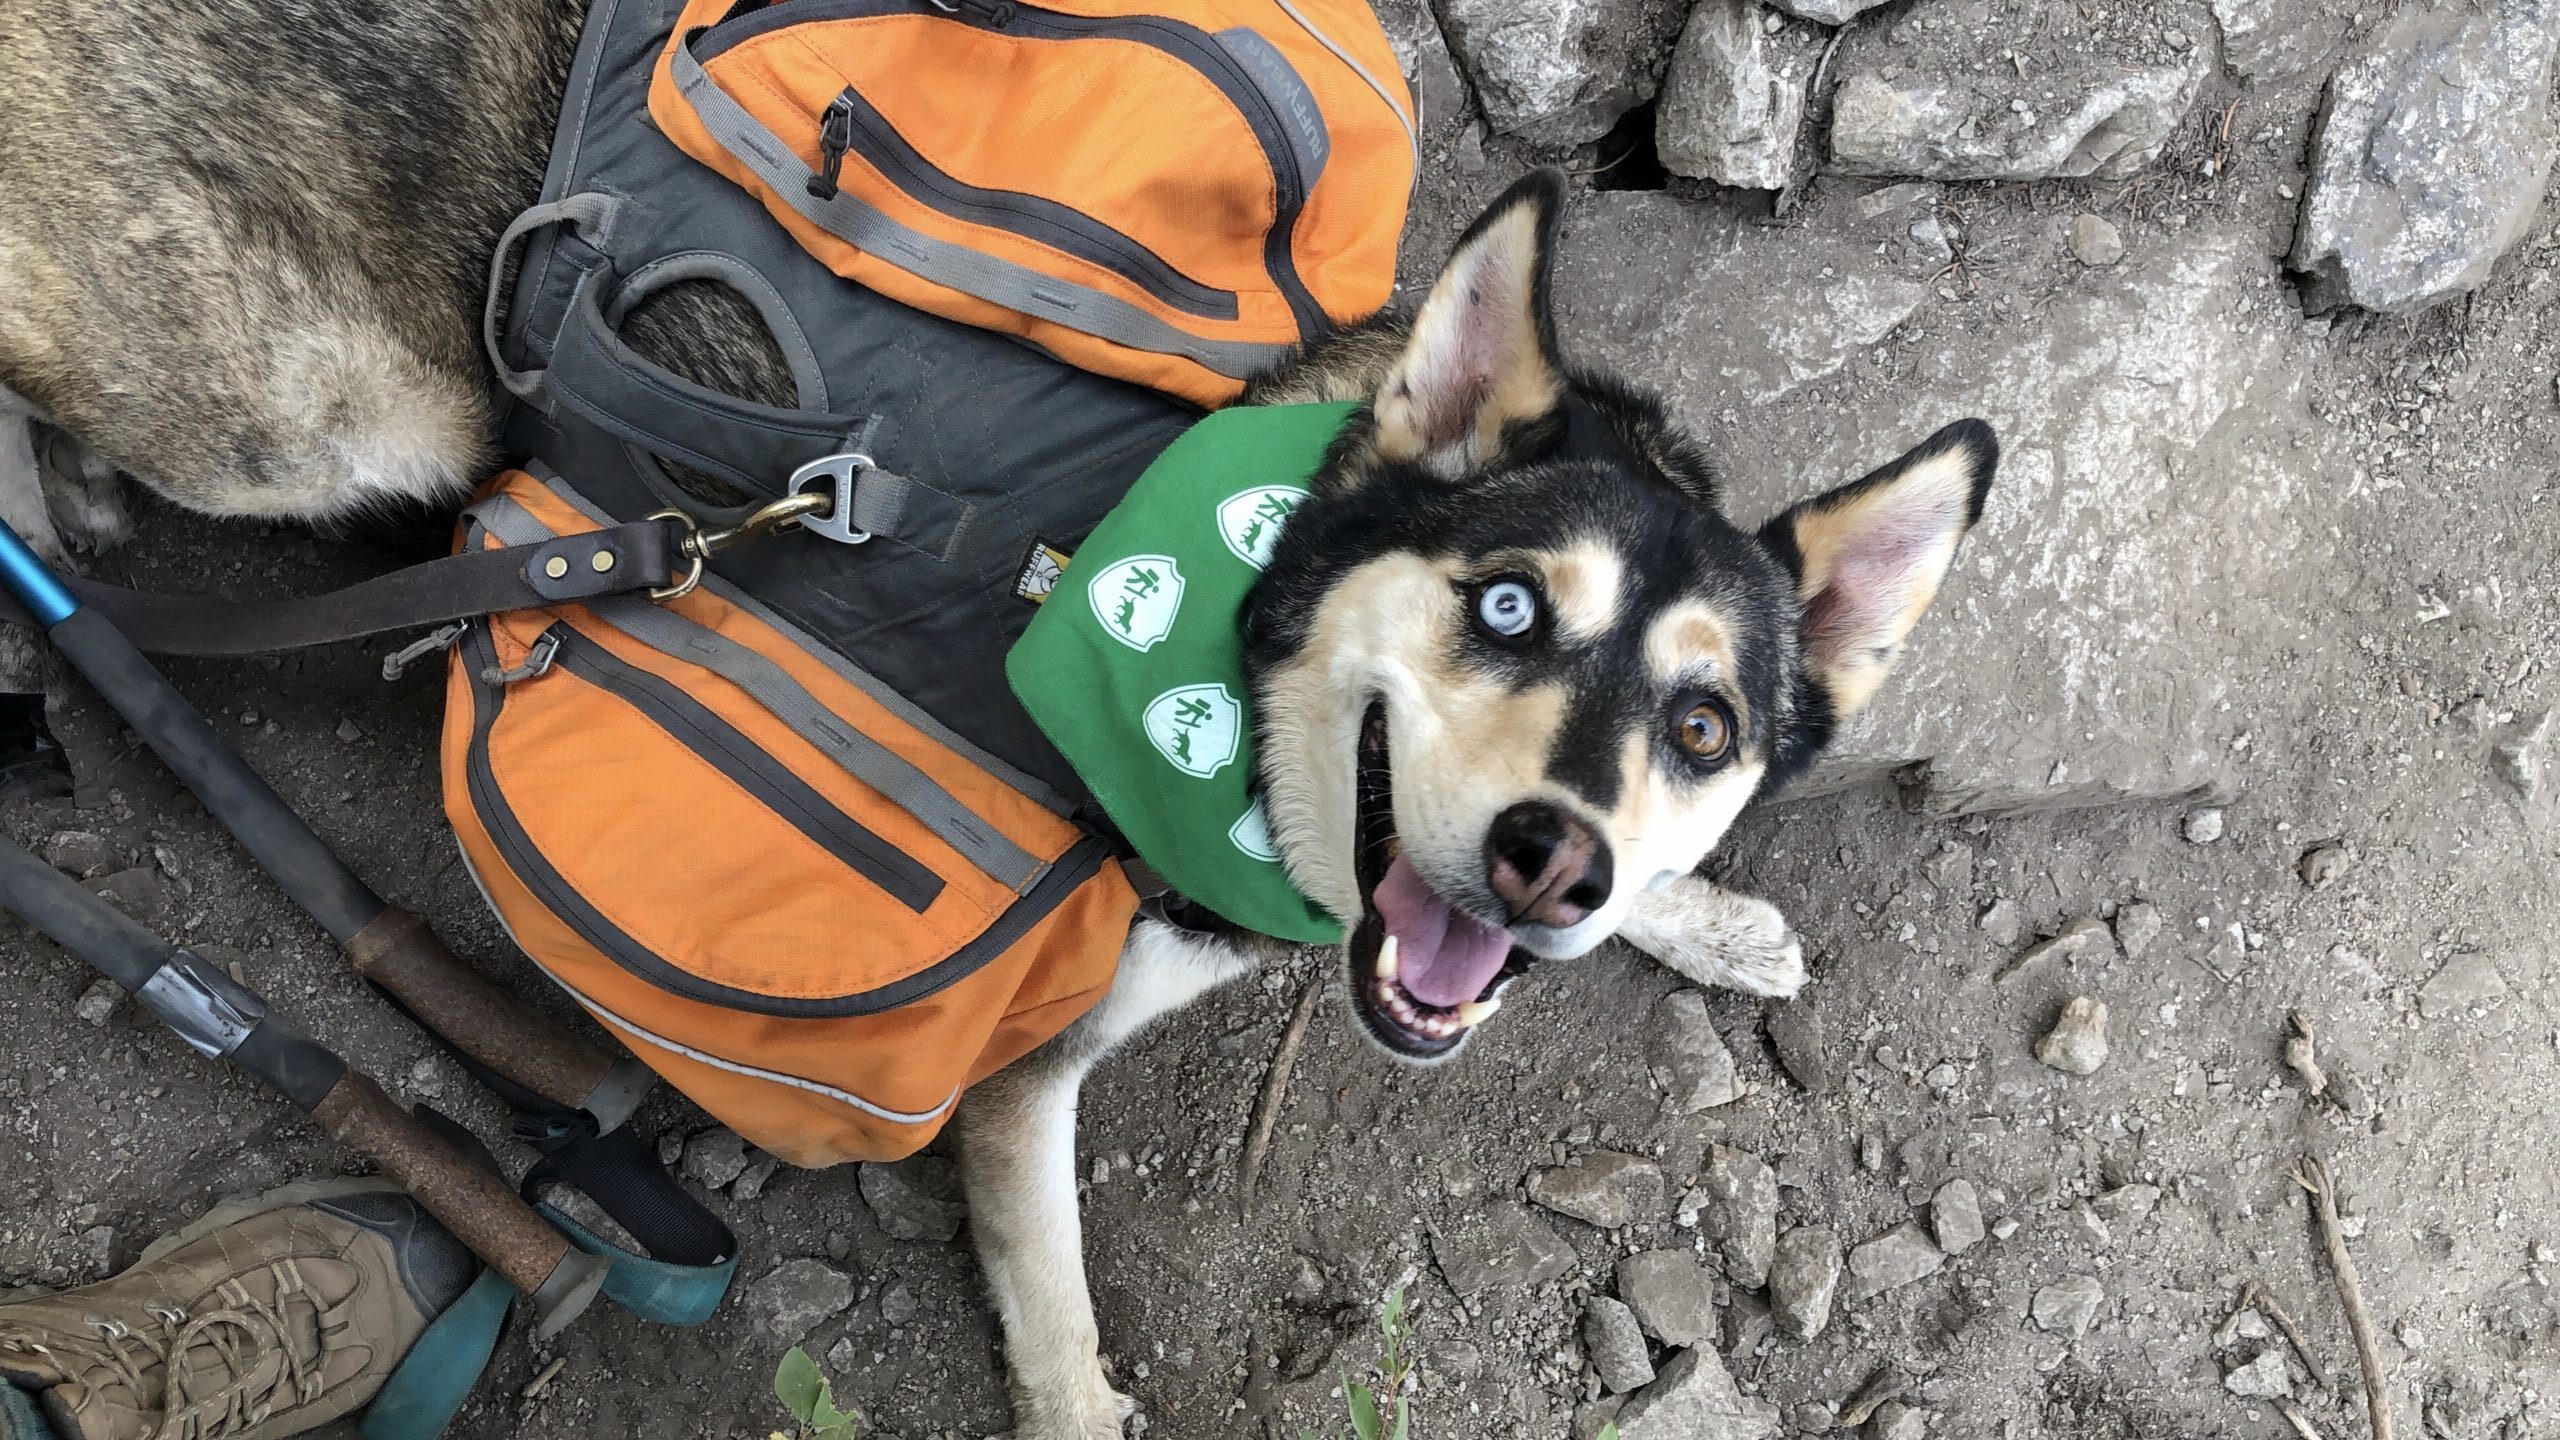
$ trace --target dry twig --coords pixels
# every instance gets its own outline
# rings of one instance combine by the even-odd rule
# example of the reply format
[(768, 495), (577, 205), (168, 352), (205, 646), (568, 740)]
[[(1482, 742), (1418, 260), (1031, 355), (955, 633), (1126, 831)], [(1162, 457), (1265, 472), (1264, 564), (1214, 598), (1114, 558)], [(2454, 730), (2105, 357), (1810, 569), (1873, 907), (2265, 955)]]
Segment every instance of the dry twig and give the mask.
[(2334, 1383), (2325, 1366), (2308, 1344), (2306, 1337), (2296, 1321), (2264, 1286), (2253, 1280), (2244, 1289), (2242, 1301), (2244, 1307), (2259, 1310), (2274, 1322), (2300, 1357), (2316, 1382), (2325, 1389), (2332, 1388)]
[(2308, 1155), (2299, 1162), (2291, 1177), (2311, 1195), (2326, 1251), (2357, 1350), (2366, 1395), (2372, 1440), (2393, 1440), (2394, 1428), (2372, 1321), (2361, 1288), (2359, 1276), (2346, 1244), (2335, 1203), (2331, 1177), (2322, 1161)]
[(1279, 1043), (1259, 1097), (1240, 1163), (1240, 1216), (1251, 1219), (1259, 1178), (1298, 1054), (1325, 986), (1321, 973), (1305, 985), (1292, 1018)]

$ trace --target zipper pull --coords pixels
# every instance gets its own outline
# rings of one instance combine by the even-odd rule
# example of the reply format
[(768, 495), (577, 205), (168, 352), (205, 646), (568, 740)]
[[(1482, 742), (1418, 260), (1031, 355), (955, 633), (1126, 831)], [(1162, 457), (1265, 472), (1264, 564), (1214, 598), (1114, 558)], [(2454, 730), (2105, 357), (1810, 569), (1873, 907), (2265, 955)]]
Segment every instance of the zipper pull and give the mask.
[(543, 632), (534, 643), (522, 664), (510, 669), (493, 664), (483, 667), (478, 676), (482, 683), (493, 686), (502, 686), (540, 677), (551, 669), (561, 642), (561, 637), (556, 626)]
[(1006, 28), (1014, 17), (1015, 7), (1011, 0), (957, 0), (953, 3), (947, 3), (943, 0), (929, 0), (947, 13), (968, 12), (982, 18), (989, 28), (1000, 30)]
[(845, 158), (854, 141), (854, 102), (852, 88), (848, 88), (827, 106), (822, 116), (820, 141), (821, 171), (807, 181), (807, 192), (819, 199), (833, 199), (839, 192), (839, 182)]
[(385, 657), (381, 663), (380, 672), (384, 682), (397, 681), (408, 667), (429, 656), (449, 649), (462, 638), (468, 628), (467, 622), (454, 622), (439, 628)]

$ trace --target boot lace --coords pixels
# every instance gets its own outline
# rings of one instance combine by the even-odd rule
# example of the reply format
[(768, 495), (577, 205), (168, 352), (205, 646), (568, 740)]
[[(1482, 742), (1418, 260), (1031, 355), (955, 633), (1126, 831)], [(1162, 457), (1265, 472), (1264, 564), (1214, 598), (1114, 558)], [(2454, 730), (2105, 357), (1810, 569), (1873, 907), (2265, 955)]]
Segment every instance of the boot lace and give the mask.
[(138, 1410), (158, 1410), (160, 1419), (139, 1440), (223, 1440), (264, 1423), (286, 1404), (308, 1404), (322, 1395), (321, 1346), (313, 1344), (308, 1354), (295, 1344), (288, 1309), (296, 1300), (318, 1320), (319, 1302), (310, 1294), (297, 1265), (288, 1258), (268, 1267), (276, 1283), (273, 1300), (259, 1299), (236, 1279), (224, 1282), (215, 1292), (217, 1306), (192, 1314), (173, 1304), (156, 1301), (145, 1307), (153, 1322), (140, 1329), (112, 1316), (91, 1313), (83, 1319), (95, 1338), (57, 1333), (18, 1341), (39, 1353), (56, 1353), (101, 1366), (129, 1391)]

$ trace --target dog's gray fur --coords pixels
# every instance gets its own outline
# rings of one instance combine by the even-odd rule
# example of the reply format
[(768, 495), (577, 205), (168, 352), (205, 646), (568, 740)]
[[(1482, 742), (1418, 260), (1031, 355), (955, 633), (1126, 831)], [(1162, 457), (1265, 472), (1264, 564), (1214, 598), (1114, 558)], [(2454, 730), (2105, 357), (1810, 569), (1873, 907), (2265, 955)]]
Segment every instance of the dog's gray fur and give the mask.
[[(578, 0), (457, 0), (424, 6), (351, 5), (341, 0), (0, 0), (0, 279), (0, 513), (54, 555), (114, 541), (124, 522), (107, 480), (119, 470), (202, 512), (325, 521), (380, 502), (449, 498), (483, 473), (490, 413), (476, 326), (488, 253), (505, 222), (533, 200), (583, 8)], [(956, 1120), (978, 1245), (1001, 1318), (1020, 1440), (1095, 1440), (1118, 1435), (1129, 1403), (1108, 1384), (1083, 1273), (1073, 1174), (1073, 1109), (1082, 1075), (1154, 1019), (1263, 962), (1271, 946), (1139, 921), (1109, 997), (1056, 1041), (969, 1093)], [(1798, 945), (1777, 911), (1686, 874), (1645, 894), (1626, 920), (1627, 935), (1695, 980), (1783, 996), (1804, 982)], [(634, 317), (633, 342), (662, 363), (733, 394), (788, 399), (776, 358), (741, 304), (679, 288)], [(1257, 400), (1377, 398), (1408, 351), (1405, 329), (1357, 331), (1261, 387)]]

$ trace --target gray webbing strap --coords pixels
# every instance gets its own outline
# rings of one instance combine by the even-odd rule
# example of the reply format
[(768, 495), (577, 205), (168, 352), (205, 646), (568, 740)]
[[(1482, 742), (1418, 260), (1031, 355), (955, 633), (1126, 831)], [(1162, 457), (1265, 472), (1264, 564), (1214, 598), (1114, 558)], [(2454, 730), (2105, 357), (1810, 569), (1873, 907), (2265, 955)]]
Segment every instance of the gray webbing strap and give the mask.
[(928, 281), (993, 304), (1139, 350), (1185, 357), (1216, 373), (1241, 380), (1270, 370), (1290, 351), (1287, 345), (1211, 340), (1191, 335), (1119, 298), (916, 231), (841, 189), (824, 196), (812, 193), (809, 183), (816, 174), (785, 144), (718, 86), (691, 52), (692, 34), (671, 53), (671, 70), (679, 95), (691, 106), (713, 140), (748, 166), (780, 199), (814, 223), (866, 253), (881, 257)]
[[(920, 823), (990, 877), (1021, 894), (1036, 882), (1047, 866), (980, 818), (913, 764), (831, 713), (770, 658), (643, 598), (624, 596), (591, 602), (588, 609), (601, 620), (649, 648), (697, 664), (737, 686), (809, 744)], [(480, 503), (469, 513), (507, 546), (541, 544), (553, 536), (549, 528), (510, 499), (502, 496)]]
[(534, 206), (518, 215), (503, 231), (492, 255), (481, 329), (484, 348), (497, 376), (510, 392), (547, 415), (553, 407), (543, 392), (541, 371), (515, 369), (507, 361), (499, 334), (508, 292), (507, 269), (516, 246), (534, 232), (558, 224), (569, 224), (598, 249), (606, 248), (621, 201), (616, 197), (590, 191)]

